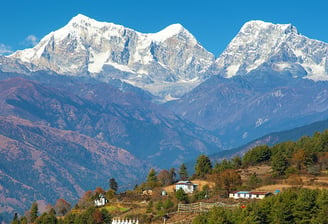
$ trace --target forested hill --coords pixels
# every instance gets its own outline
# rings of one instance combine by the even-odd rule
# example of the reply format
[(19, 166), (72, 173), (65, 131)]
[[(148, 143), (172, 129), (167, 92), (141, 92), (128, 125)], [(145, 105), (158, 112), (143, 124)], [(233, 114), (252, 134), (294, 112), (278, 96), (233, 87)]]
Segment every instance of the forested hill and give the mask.
[(316, 122), (311, 124), (292, 129), (280, 132), (271, 133), (255, 140), (249, 143), (234, 149), (221, 151), (217, 153), (210, 155), (211, 160), (219, 160), (223, 158), (229, 158), (238, 155), (243, 155), (247, 151), (259, 145), (265, 145), (272, 146), (279, 143), (283, 142), (292, 141), (296, 141), (304, 136), (311, 136), (315, 134), (313, 133), (320, 132), (324, 132), (328, 127), (328, 119)]
[(282, 193), (273, 197), (268, 197), (261, 201), (253, 202), (249, 204), (244, 208), (232, 209), (225, 209), (221, 207), (218, 207), (212, 210), (208, 213), (205, 213), (197, 217), (193, 222), (193, 224), (201, 224), (205, 223), (209, 224), (226, 223), (232, 224), (247, 223), (259, 223), (263, 224), (270, 223), (315, 223), (320, 224), (327, 223), (328, 202), (328, 190), (290, 189)]
[[(263, 145), (257, 146), (246, 152), (242, 158), (242, 165), (243, 167), (259, 165), (265, 163), (271, 166), (274, 175), (279, 176), (295, 174), (311, 174), (316, 175), (320, 173), (320, 171), (328, 169), (328, 130), (321, 133), (317, 132), (311, 137), (305, 135), (295, 142), (289, 141), (279, 143), (273, 146)], [(215, 166), (220, 170), (228, 169), (234, 167), (234, 161), (237, 156), (230, 160), (223, 160)]]

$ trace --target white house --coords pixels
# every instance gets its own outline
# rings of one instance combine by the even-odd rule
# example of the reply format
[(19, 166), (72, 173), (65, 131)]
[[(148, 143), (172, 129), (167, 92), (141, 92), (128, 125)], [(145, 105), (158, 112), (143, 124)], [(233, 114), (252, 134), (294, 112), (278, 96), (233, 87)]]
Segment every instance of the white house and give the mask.
[(240, 199), (240, 198), (247, 199), (262, 199), (272, 194), (273, 193), (267, 192), (258, 192), (242, 191), (236, 191), (229, 193), (229, 198)]
[(198, 185), (196, 184), (194, 184), (190, 181), (180, 181), (176, 183), (175, 186), (176, 191), (180, 189), (183, 189), (185, 193), (192, 193), (196, 190)]
[(97, 206), (104, 206), (107, 202), (107, 200), (104, 195), (100, 194), (99, 193), (99, 198), (94, 201), (96, 207)]

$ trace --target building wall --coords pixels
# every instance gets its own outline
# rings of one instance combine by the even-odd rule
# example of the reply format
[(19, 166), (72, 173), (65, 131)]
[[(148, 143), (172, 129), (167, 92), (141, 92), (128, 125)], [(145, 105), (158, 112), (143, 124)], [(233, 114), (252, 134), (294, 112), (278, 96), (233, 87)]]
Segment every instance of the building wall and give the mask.
[(193, 193), (193, 189), (194, 190), (192, 185), (176, 185), (176, 190), (183, 189), (185, 193)]
[(266, 195), (264, 194), (256, 194), (244, 193), (240, 193), (236, 192), (238, 193), (229, 193), (229, 198), (239, 199), (240, 198), (249, 199), (247, 198), (256, 199), (262, 199), (266, 197)]

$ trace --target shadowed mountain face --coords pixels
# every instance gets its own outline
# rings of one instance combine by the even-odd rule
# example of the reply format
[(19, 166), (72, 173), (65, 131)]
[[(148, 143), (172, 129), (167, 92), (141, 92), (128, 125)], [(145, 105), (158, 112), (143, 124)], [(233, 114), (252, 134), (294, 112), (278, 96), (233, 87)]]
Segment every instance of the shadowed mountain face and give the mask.
[(66, 79), (66, 85), (60, 86), (63, 80), (62, 76), (59, 80), (42, 84), (21, 78), (14, 78), (0, 81), (0, 149), (2, 161), (0, 165), (3, 192), (0, 203), (5, 206), (4, 212), (21, 211), (29, 206), (33, 200), (43, 200), (52, 203), (61, 196), (73, 202), (82, 192), (99, 186), (108, 187), (108, 178), (115, 177), (122, 189), (130, 188), (144, 179), (150, 166), (161, 168), (174, 166), (197, 156), (201, 153), (217, 152), (219, 145), (218, 139), (203, 129), (182, 120), (172, 113), (157, 105), (151, 103), (149, 95), (122, 83), (107, 84), (95, 82), (82, 82), (71, 79)]
[(256, 75), (252, 74), (241, 77), (239, 76), (229, 79), (217, 77), (213, 77), (199, 86), (179, 100), (167, 104), (168, 107), (175, 111), (178, 115), (214, 132), (224, 140), (222, 143), (235, 147), (274, 131), (280, 131), (296, 127), (327, 118), (328, 108), (328, 82), (315, 82), (311, 80), (303, 79), (296, 79), (276, 73), (263, 72)]
[[(267, 145), (272, 146), (283, 142), (292, 141), (296, 141), (305, 136), (313, 136), (317, 132), (323, 132), (328, 129), (328, 119), (319, 121), (303, 126), (288, 130), (280, 132), (276, 132), (268, 134), (260, 138), (254, 140), (242, 146), (229, 150), (224, 150), (214, 154), (210, 155), (211, 161), (219, 161), (225, 158), (229, 159), (235, 156), (241, 156), (247, 152), (248, 150), (260, 145)], [(195, 161), (188, 163), (193, 165), (197, 162)]]
[(125, 149), (142, 159), (147, 159), (147, 161), (159, 167), (178, 164), (187, 158), (195, 156), (202, 152), (210, 152), (218, 149), (219, 143), (218, 139), (189, 122), (185, 122), (171, 112), (167, 111), (161, 107), (143, 99), (133, 92), (124, 92), (105, 83), (89, 84), (74, 82), (74, 86), (66, 86), (64, 90), (53, 88), (20, 78), (0, 81), (0, 101), (1, 115), (13, 115), (44, 125), (64, 130), (72, 130)]

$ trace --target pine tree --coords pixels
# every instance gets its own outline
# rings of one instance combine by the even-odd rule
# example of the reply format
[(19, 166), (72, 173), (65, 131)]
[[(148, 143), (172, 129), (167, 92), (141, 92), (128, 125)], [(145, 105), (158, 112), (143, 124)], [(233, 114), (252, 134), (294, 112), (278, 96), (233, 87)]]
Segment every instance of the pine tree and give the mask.
[(195, 172), (196, 176), (201, 177), (205, 177), (206, 174), (210, 174), (212, 169), (212, 165), (210, 160), (207, 156), (203, 155), (200, 155), (197, 160), (197, 162), (195, 166)]
[(19, 214), (15, 213), (12, 221), (11, 224), (19, 224), (18, 215)]
[(147, 182), (157, 182), (157, 176), (156, 172), (153, 168), (151, 169), (150, 170), (147, 177)]
[(182, 164), (180, 167), (180, 168), (179, 172), (180, 180), (186, 181), (184, 180), (188, 180), (189, 176), (188, 175), (187, 166), (186, 168), (185, 164)]
[(176, 180), (176, 173), (175, 168), (171, 168), (169, 172), (170, 176), (171, 183), (169, 184), (173, 184)]
[(146, 189), (149, 190), (147, 189), (152, 189), (160, 185), (160, 183), (158, 181), (157, 174), (155, 170), (154, 169), (150, 169), (149, 173), (147, 177), (147, 181), (145, 185)]
[(33, 202), (32, 207), (31, 205), (30, 214), (32, 224), (37, 218), (38, 216), (38, 206), (37, 202)]
[(277, 175), (285, 175), (285, 171), (287, 170), (288, 166), (288, 161), (284, 154), (282, 152), (278, 152), (278, 153), (272, 156), (271, 166), (274, 174)]
[(188, 200), (188, 196), (181, 187), (180, 189), (176, 191), (176, 198), (181, 202), (186, 203), (190, 200)]
[(114, 191), (115, 193), (118, 189), (118, 185), (115, 179), (116, 178), (111, 178), (109, 182), (109, 185), (110, 189)]

